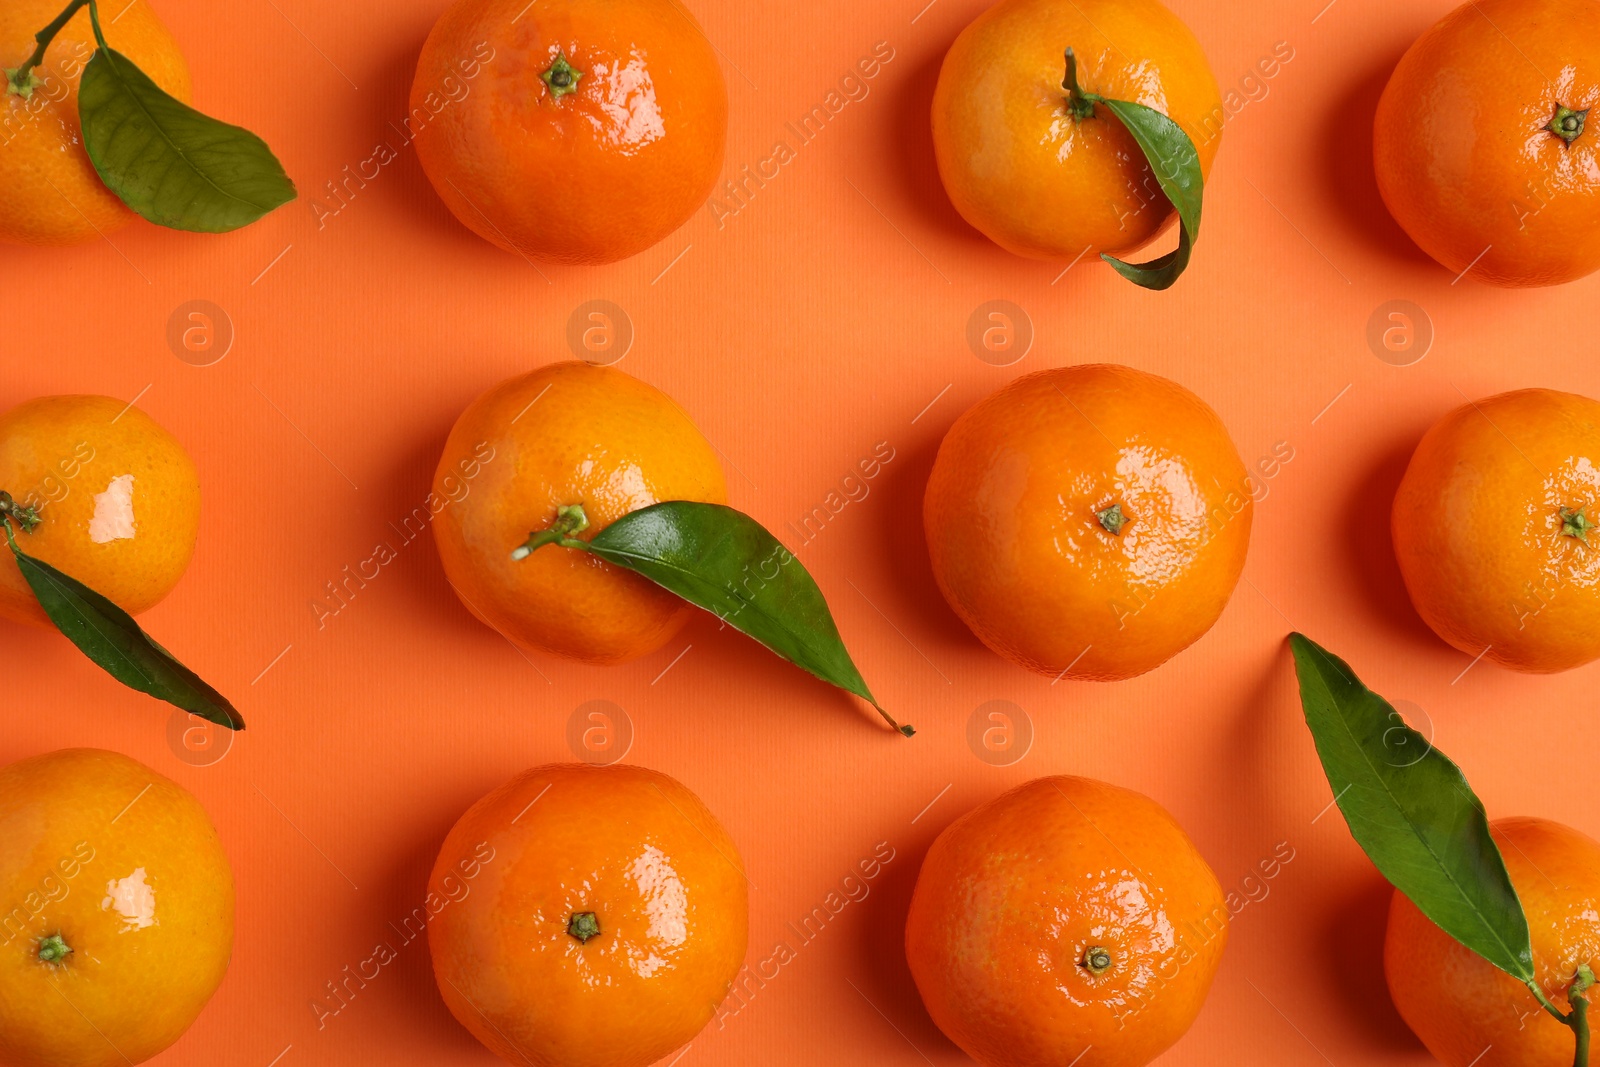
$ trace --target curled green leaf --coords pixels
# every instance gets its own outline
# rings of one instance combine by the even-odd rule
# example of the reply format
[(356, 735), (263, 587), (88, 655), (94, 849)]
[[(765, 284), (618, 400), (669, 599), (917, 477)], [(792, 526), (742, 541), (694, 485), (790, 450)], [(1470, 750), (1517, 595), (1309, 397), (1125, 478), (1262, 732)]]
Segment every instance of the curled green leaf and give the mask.
[(1096, 104), (1102, 105), (1134, 136), (1165, 196), (1176, 210), (1180, 221), (1178, 248), (1145, 264), (1131, 264), (1103, 252), (1101, 257), (1127, 279), (1150, 290), (1169, 289), (1188, 266), (1200, 229), (1204, 181), (1197, 150), (1191, 138), (1172, 118), (1137, 102), (1112, 99), (1080, 89), (1076, 80), (1076, 58), (1071, 47), (1066, 50), (1067, 74), (1062, 86), (1068, 93), (1068, 110), (1077, 122), (1094, 117)]

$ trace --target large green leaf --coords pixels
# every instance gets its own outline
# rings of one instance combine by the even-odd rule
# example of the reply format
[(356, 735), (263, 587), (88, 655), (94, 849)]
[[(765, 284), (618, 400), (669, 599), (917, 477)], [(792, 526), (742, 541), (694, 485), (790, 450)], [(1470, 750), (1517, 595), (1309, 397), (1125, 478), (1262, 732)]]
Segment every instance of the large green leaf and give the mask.
[(241, 716), (223, 696), (144, 633), (131, 616), (113, 602), (53, 566), (21, 551), (8, 525), (5, 532), (20, 571), (48, 616), (60, 631), (91, 659), (122, 683), (225, 727), (237, 730), (245, 728)]
[(170, 228), (203, 232), (226, 232), (248, 224), (296, 197), (296, 190), (268, 146), (252, 132), (208, 117), (166, 93), (126, 57), (102, 44), (83, 71), (79, 91), (79, 110), (85, 148), (102, 181), (133, 210), (150, 221)]
[(1176, 123), (1165, 115), (1141, 104), (1096, 96), (1095, 101), (1109, 109), (1133, 136), (1143, 152), (1165, 195), (1178, 212), (1181, 224), (1177, 249), (1145, 264), (1130, 264), (1103, 252), (1102, 258), (1126, 278), (1148, 289), (1161, 290), (1169, 288), (1188, 265), (1194, 243), (1198, 239), (1203, 201), (1203, 179), (1197, 151), (1191, 139)]
[[(697, 502), (671, 501), (634, 511), (613, 522), (587, 543), (587, 550), (614, 564), (634, 571), (719, 618), (815, 676), (864, 699), (883, 712), (846, 650), (822, 593), (802, 564), (761, 524), (731, 507)], [(885, 713), (884, 718), (909, 736), (911, 727), (900, 727)]]
[[(1290, 636), (1304, 713), (1331, 788), (1353, 836), (1383, 875), (1442, 930), (1497, 967), (1527, 984), (1534, 976), (1528, 924), (1500, 852), (1490, 834), (1484, 808), (1457, 766), (1407, 725), (1389, 703), (1363, 685), (1345, 663), (1299, 633)], [(1396, 750), (1406, 752), (1406, 759), (1395, 759)]]

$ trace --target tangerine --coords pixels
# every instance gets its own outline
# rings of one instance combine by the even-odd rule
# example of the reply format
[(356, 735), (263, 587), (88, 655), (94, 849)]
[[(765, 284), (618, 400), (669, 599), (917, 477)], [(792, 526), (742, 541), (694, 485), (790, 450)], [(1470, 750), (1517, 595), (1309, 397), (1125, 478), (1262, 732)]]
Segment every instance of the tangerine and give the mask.
[(1402, 578), (1419, 615), (1442, 639), (1462, 652), (1520, 671), (1547, 673), (1570, 669), (1600, 657), (1600, 559), (1587, 537), (1600, 510), (1600, 401), (1547, 389), (1524, 389), (1465, 404), (1445, 415), (1421, 438), (1398, 488), (1391, 517), (1392, 540)]
[(689, 1041), (708, 1023), (743, 964), (748, 932), (747, 886), (738, 851), (720, 823), (693, 792), (663, 773), (632, 766), (549, 765), (525, 772), (472, 805), (446, 837), (430, 879), (430, 896), (445, 903), (428, 928), (434, 971), (441, 994), (453, 1015), (489, 1049), (512, 1063), (537, 1067), (647, 1067)]
[(938, 836), (923, 862), (910, 904), (905, 941), (910, 970), (929, 1014), (944, 1033), (983, 1067), (1038, 1067), (1082, 1061), (1095, 1067), (1140, 1067), (1184, 1035), (1206, 998), (1226, 943), (1230, 914), (1217, 878), (1172, 816), (1147, 796), (1091, 779), (1064, 776), (1034, 779), (961, 816)]
[[(82, 242), (113, 231), (133, 219), (135, 214), (102, 183), (83, 147), (78, 108), (78, 88), (81, 75), (96, 47), (88, 9), (73, 15), (51, 42), (33, 76), (36, 82), (28, 97), (0, 86), (0, 189), (0, 240), (31, 245), (61, 245)], [(128, 57), (165, 91), (188, 104), (192, 96), (189, 71), (177, 44), (144, 0), (133, 0), (114, 18), (101, 22), (109, 46)], [(35, 50), (34, 36), (61, 13), (64, 0), (9, 0), (0, 7), (0, 67), (9, 71), (20, 67)]]
[(934, 576), (949, 605), (988, 647), (1020, 665), (1052, 676), (1096, 680), (1124, 679), (1151, 670), (1201, 637), (1219, 617), (1243, 571), (1252, 520), (1254, 487), (1220, 419), (1203, 401), (1175, 382), (1124, 366), (1101, 364), (1045, 370), (1017, 379), (958, 417), (939, 448), (924, 499), (924, 523)]
[[(1470, 951), (1435, 925), (1398, 890), (1392, 899), (1384, 948), (1384, 967), (1391, 998), (1402, 1017), (1438, 1061), (1448, 1067), (1569, 1067), (1574, 1061), (1574, 1032), (1546, 1012), (1524, 984)], [(1544, 819), (1518, 817), (1496, 820), (1490, 828), (1528, 921), (1537, 980), (1554, 1006), (1568, 1011), (1568, 991), (1581, 964), (1600, 969), (1600, 843), (1569, 827)]]
[(22, 760), (0, 769), (0, 898), (6, 911), (0, 967), (0, 1061), (15, 1067), (116, 1067), (145, 1061), (178, 1041), (223, 980), (232, 951), (235, 890), (230, 867), (213, 825), (193, 794), (130, 757), (95, 749), (71, 749)]
[(563, 506), (582, 505), (590, 525), (575, 536), (588, 539), (624, 514), (668, 499), (726, 503), (726, 485), (716, 453), (685, 413), (664, 393), (618, 370), (577, 362), (555, 363), (493, 386), (466, 409), (450, 433), (434, 479), (434, 498), (442, 508), (434, 522), (435, 537), (448, 579), (471, 612), (518, 645), (600, 664), (620, 663), (653, 652), (677, 633), (696, 609), (645, 578), (578, 551), (551, 548), (514, 560), (511, 553), (534, 531), (551, 526)]
[(1374, 159), (1379, 190), (1394, 219), (1426, 253), (1456, 275), (1469, 275), (1499, 286), (1544, 286), (1567, 282), (1600, 269), (1600, 114), (1589, 113), (1600, 101), (1600, 4), (1592, 0), (1473, 0), (1447, 15), (1417, 40), (1400, 60), (1379, 101), (1374, 129)]
[(1034, 258), (1077, 258), (1091, 251), (1117, 253), (1140, 247), (1176, 215), (1133, 135), (1099, 103), (1090, 118), (1075, 117), (1062, 87), (1068, 46), (1076, 56), (1078, 81), (1083, 91), (1147, 106), (1171, 118), (1194, 142), (1203, 175), (1208, 175), (1219, 142), (1224, 114), (1217, 85), (1202, 49), (1190, 30), (1158, 0), (1001, 0), (962, 30), (943, 61), (932, 104), (933, 139), (939, 173), (953, 205), (966, 221), (1013, 254)]
[[(672, 0), (458, 0), (437, 22), (423, 47), (411, 93), (418, 157), (441, 198), (460, 222), (493, 244), (531, 259), (577, 264), (610, 263), (642, 252), (675, 231), (704, 204), (720, 172), (726, 139), (727, 93), (715, 50), (692, 14)], [(455, 95), (468, 71), (474, 72), (467, 96)]]
[[(29, 532), (15, 534), (23, 551), (56, 567), (135, 615), (157, 605), (177, 584), (193, 555), (199, 523), (200, 493), (196, 468), (179, 441), (140, 409), (111, 397), (71, 395), (36, 398), (0, 415), (0, 490), (35, 510), (40, 522)], [(45, 627), (53, 626), (9, 551), (0, 550), (0, 616)]]

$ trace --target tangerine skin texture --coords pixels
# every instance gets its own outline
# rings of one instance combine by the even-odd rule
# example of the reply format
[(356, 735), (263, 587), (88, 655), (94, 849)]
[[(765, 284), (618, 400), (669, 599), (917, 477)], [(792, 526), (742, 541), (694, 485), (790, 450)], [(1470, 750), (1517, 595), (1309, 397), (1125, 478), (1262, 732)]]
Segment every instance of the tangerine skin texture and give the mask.
[(1578, 667), (1600, 656), (1600, 556), (1584, 543), (1562, 534), (1561, 509), (1586, 508), (1585, 517), (1600, 516), (1600, 403), (1582, 396), (1543, 388), (1509, 392), (1464, 405), (1448, 413), (1422, 437), (1398, 489), (1392, 511), (1392, 539), (1401, 574), (1418, 613), (1441, 638), (1462, 652), (1520, 671), (1547, 673)]
[[(26, 759), (0, 769), (0, 900), (8, 911), (0, 935), (0, 1061), (12, 1067), (119, 1067), (149, 1059), (179, 1040), (223, 980), (231, 954), (234, 918), (234, 887), (230, 867), (210, 819), (191, 793), (146, 766), (115, 752), (73, 748)], [(72, 951), (56, 964), (38, 959), (39, 940), (59, 933)]]
[[(15, 532), (22, 551), (69, 574), (135, 616), (159, 603), (176, 585), (192, 558), (199, 525), (200, 491), (196, 467), (180, 443), (145, 413), (115, 398), (77, 395), (36, 398), (0, 415), (0, 486), (20, 502), (37, 507), (41, 521), (30, 534)], [(8, 549), (0, 553), (0, 616), (54, 629)]]
[[(81, 10), (65, 25), (46, 50), (44, 62), (33, 70), (39, 83), (28, 101), (0, 85), (0, 189), (0, 240), (29, 245), (67, 245), (96, 239), (130, 222), (135, 216), (99, 179), (82, 145), (77, 96), (82, 71), (96, 47), (87, 8)], [(193, 99), (189, 70), (176, 43), (143, 0), (136, 0), (119, 15), (103, 9), (102, 29), (110, 46), (128, 57), (165, 91), (188, 104)], [(17, 69), (35, 48), (34, 36), (63, 11), (66, 0), (8, 0), (0, 6), (0, 69)]]
[[(948, 431), (935, 461), (924, 500), (924, 523), (934, 576), (949, 605), (986, 645), (1011, 661), (1044, 674), (1091, 680), (1117, 680), (1148, 672), (1200, 638), (1220, 616), (1238, 580), (1248, 548), (1253, 508), (1245, 470), (1223, 424), (1203, 401), (1176, 383), (1132, 368), (1101, 363), (1048, 370), (1021, 377), (965, 412)], [(1129, 520), (1117, 536), (1107, 531), (1096, 516), (1115, 502)]]
[(1380, 192), (1393, 217), (1420, 247), (1450, 272), (1509, 287), (1556, 285), (1580, 278), (1600, 268), (1600, 111), (1590, 115), (1586, 131), (1569, 145), (1547, 128), (1560, 104), (1577, 111), (1600, 105), (1600, 4), (1593, 0), (1481, 0), (1454, 10), (1417, 40), (1400, 61), (1379, 101), (1374, 128), (1374, 159)]
[(510, 552), (555, 521), (560, 505), (582, 504), (591, 526), (575, 536), (588, 540), (626, 513), (670, 499), (726, 504), (726, 484), (715, 452), (685, 413), (665, 394), (621, 371), (564, 361), (500, 383), (475, 400), (459, 418), (448, 439), (434, 479), (434, 499), (449, 502), (434, 520), (435, 537), (447, 576), (469, 611), (519, 645), (597, 664), (617, 664), (654, 652), (677, 633), (696, 609), (643, 577), (576, 550), (550, 544), (515, 562)]
[[(905, 945), (910, 969), (929, 1014), (947, 1036), (983, 1067), (1138, 1067), (1151, 1061), (1185, 1034), (1207, 996), (1227, 939), (1229, 912), (1216, 877), (1184, 832), (1164, 809), (1144, 795), (1091, 779), (1061, 776), (1032, 780), (965, 814), (940, 834), (926, 856), (910, 903)], [(1090, 947), (1102, 947), (1112, 955), (1110, 967), (1097, 975), (1082, 964)]]
[(1076, 121), (1068, 111), (1062, 86), (1068, 45), (1078, 57), (1078, 84), (1086, 92), (1145, 105), (1172, 118), (1195, 142), (1203, 174), (1209, 175), (1225, 117), (1217, 85), (1198, 41), (1184, 24), (1157, 0), (1002, 0), (975, 19), (957, 38), (943, 62), (932, 105), (933, 140), (940, 175), (954, 207), (968, 222), (1011, 253), (1032, 258), (1071, 259), (1091, 250), (1116, 253), (1140, 247), (1176, 215), (1131, 133), (1101, 104), (1092, 119)]
[[(1403, 1018), (1441, 1065), (1454, 1067), (1570, 1067), (1574, 1058), (1574, 1034), (1547, 1013), (1524, 985), (1465, 948), (1431, 922), (1410, 900), (1396, 891), (1392, 900), (1384, 950), (1385, 973), (1393, 1002)], [(1573, 829), (1545, 819), (1516, 817), (1498, 820), (1490, 826), (1529, 922), (1536, 977), (1551, 1001), (1564, 1012), (1570, 1009), (1566, 994), (1579, 964), (1600, 965), (1600, 843)]]
[[(428, 116), (415, 141), (421, 164), (446, 205), (465, 226), (501, 248), (533, 260), (577, 264), (607, 264), (636, 254), (666, 238), (703, 206), (722, 168), (729, 103), (718, 57), (693, 15), (673, 0), (544, 0), (528, 9), (525, 0), (458, 0), (440, 19), (424, 44), (411, 94), (412, 116)], [(560, 53), (582, 74), (574, 91), (556, 98), (541, 77)], [(462, 80), (461, 63), (479, 55), (484, 45), (493, 50), (463, 100), (438, 106)]]
[[(441, 994), (454, 1016), (495, 1054), (522, 1067), (646, 1067), (690, 1041), (711, 1019), (744, 962), (748, 929), (747, 887), (739, 852), (720, 823), (692, 792), (665, 774), (638, 767), (567, 764), (530, 769), (475, 803), (448, 834), (430, 879), (430, 892), (448, 903), (428, 927), (434, 971)], [(583, 943), (566, 931), (570, 916), (593, 911), (601, 932)]]

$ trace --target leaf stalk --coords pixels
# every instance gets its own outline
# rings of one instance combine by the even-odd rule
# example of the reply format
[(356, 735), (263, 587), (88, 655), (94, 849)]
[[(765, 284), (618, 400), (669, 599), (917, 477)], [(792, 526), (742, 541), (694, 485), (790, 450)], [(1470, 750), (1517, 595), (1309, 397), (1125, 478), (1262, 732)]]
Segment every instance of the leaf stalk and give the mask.
[[(32, 74), (33, 69), (43, 63), (45, 52), (59, 32), (83, 6), (92, 6), (92, 0), (71, 0), (67, 7), (50, 23), (35, 35), (36, 49), (19, 67), (6, 70), (7, 90), (29, 100), (37, 83)], [(99, 39), (98, 23), (95, 19), (96, 35)], [(90, 18), (94, 19), (95, 14), (92, 10)]]

